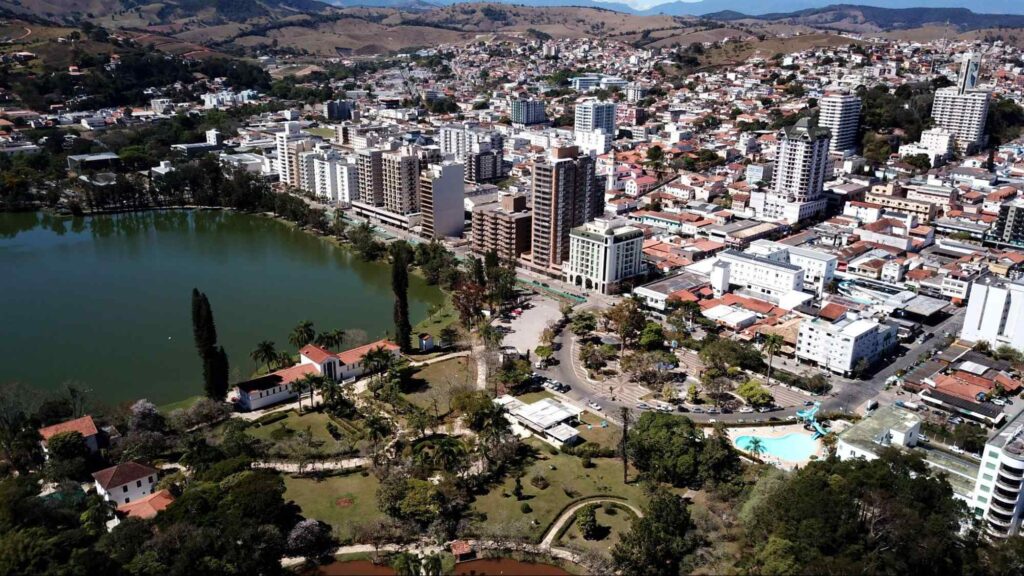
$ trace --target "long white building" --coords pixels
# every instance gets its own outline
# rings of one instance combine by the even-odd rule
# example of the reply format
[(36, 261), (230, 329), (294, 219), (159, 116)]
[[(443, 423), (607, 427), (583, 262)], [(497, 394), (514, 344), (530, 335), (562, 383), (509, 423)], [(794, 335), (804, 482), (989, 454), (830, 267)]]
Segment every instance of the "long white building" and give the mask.
[(873, 365), (892, 348), (896, 345), (897, 337), (896, 330), (891, 327), (873, 320), (845, 316), (832, 323), (820, 318), (801, 322), (798, 334), (796, 355), (799, 360), (813, 363), (836, 374), (850, 375), (855, 372), (863, 360), (868, 365)]
[(803, 270), (803, 287), (813, 289), (820, 297), (833, 279), (838, 265), (838, 257), (829, 253), (811, 248), (792, 246), (769, 240), (762, 239), (752, 242), (746, 253), (765, 257), (774, 261), (788, 263), (798, 267)]
[(859, 97), (853, 94), (835, 93), (830, 93), (819, 100), (820, 111), (819, 122), (822, 127), (828, 128), (831, 132), (832, 136), (829, 146), (829, 152), (840, 153), (856, 150), (857, 146), (857, 139), (861, 101)]
[[(739, 286), (750, 294), (775, 300), (792, 292), (799, 292), (803, 290), (804, 270), (790, 263), (754, 254), (749, 254), (730, 249), (718, 254), (718, 262), (728, 265), (728, 271), (724, 278), (717, 279), (721, 285), (716, 287), (719, 291), (724, 291), (726, 283), (730, 286)], [(716, 278), (712, 277), (713, 288), (716, 283)]]
[(969, 292), (966, 315), (960, 336), (963, 341), (974, 342), (986, 341), (994, 349), (1005, 344), (1024, 352), (1024, 280), (1008, 282), (994, 280), (989, 276), (974, 282)]
[(571, 230), (570, 237), (569, 258), (563, 265), (565, 281), (586, 289), (608, 294), (616, 291), (622, 281), (639, 275), (644, 272), (642, 260), (643, 231), (623, 221), (615, 220), (598, 219)]

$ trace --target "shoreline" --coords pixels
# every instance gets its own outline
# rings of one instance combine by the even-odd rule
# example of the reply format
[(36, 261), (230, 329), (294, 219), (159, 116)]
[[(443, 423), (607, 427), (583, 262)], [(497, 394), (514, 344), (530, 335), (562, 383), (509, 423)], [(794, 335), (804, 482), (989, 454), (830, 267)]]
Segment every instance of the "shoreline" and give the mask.
[[(319, 240), (335, 248), (345, 251), (354, 258), (358, 258), (353, 251), (351, 243), (329, 234), (324, 234), (271, 212), (246, 212), (230, 207), (185, 205), (180, 206), (145, 207), (134, 209), (92, 211), (80, 214), (60, 212), (44, 207), (21, 210), (5, 210), (0, 212), (12, 214), (32, 213), (55, 218), (66, 219), (123, 215), (137, 213), (141, 214), (157, 212), (194, 212), (221, 211), (266, 218), (280, 223)], [(438, 311), (433, 316), (429, 312), (412, 326), (413, 336), (426, 329), (421, 327), (429, 323), (434, 316), (452, 308), (452, 293), (438, 285), (429, 285), (425, 283), (425, 277), (419, 267), (413, 267), (410, 271), (410, 275), (417, 276), (429, 288), (436, 289), (441, 295)], [(171, 399), (159, 406), (160, 410), (188, 407), (204, 395), (200, 392)], [(391, 266), (386, 259), (366, 260), (358, 259), (363, 264)], [(96, 398), (104, 404), (112, 403), (108, 398)], [(46, 386), (37, 389), (44, 392), (50, 391)]]

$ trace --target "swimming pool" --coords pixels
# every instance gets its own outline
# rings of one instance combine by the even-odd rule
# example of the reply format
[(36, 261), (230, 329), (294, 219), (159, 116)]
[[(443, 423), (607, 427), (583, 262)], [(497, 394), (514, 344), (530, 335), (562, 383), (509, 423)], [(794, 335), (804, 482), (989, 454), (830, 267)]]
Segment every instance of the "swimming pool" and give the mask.
[(748, 435), (737, 437), (734, 445), (745, 451), (750, 451), (750, 446), (754, 438), (758, 438), (762, 446), (762, 455), (773, 457), (786, 461), (795, 462), (806, 460), (818, 451), (819, 444), (817, 440), (812, 439), (811, 435), (800, 433), (793, 433), (780, 437), (771, 438)]

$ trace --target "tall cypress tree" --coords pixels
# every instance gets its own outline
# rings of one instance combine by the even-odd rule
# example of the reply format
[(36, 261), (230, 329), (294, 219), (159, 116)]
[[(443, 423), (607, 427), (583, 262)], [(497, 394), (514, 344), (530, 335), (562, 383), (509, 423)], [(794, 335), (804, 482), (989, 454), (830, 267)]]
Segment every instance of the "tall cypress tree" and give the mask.
[(209, 398), (216, 400), (223, 400), (227, 394), (229, 375), (229, 367), (227, 355), (223, 347), (217, 345), (217, 334), (212, 309), (206, 295), (194, 288), (192, 294), (192, 319), (195, 344), (203, 367), (204, 390)]
[(411, 263), (410, 248), (405, 242), (399, 241), (391, 244), (392, 260), (392, 286), (395, 297), (394, 312), (394, 319), (396, 342), (404, 353), (411, 350), (411, 326), (409, 318), (408, 291), (408, 268)]

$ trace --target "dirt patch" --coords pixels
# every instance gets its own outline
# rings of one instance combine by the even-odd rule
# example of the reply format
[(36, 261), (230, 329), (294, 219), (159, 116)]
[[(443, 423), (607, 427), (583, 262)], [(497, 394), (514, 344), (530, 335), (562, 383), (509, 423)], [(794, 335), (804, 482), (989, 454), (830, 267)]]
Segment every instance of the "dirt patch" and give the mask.
[(354, 505), (354, 499), (350, 497), (342, 497), (335, 500), (335, 506), (338, 508), (346, 508), (350, 507)]

